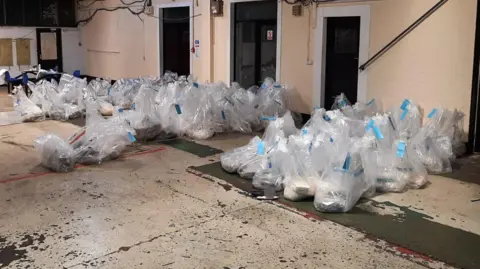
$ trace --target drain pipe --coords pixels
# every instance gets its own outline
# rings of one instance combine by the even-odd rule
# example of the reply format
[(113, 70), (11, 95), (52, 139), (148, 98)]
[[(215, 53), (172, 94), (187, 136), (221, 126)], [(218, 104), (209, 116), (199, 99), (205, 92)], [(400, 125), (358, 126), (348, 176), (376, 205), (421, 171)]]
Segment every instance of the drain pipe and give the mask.
[(439, 2), (424, 14), (411, 25), (396, 37), (373, 56), (358, 68), (361, 71), (363, 71), (376, 61), (379, 58), (394, 46), (401, 40), (411, 32), (423, 22), (430, 16), (446, 3), (449, 1), (447, 0), (440, 0)]

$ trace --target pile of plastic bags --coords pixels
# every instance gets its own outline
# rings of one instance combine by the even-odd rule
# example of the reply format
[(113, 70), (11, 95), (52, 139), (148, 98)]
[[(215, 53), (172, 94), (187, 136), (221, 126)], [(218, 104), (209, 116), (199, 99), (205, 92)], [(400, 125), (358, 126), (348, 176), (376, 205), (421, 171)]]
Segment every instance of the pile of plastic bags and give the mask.
[(458, 155), (464, 154), (465, 150), (462, 140), (463, 130), (461, 124), (464, 115), (456, 110), (452, 111), (444, 108), (434, 109), (423, 126), (419, 107), (410, 100), (405, 100), (399, 107), (383, 113), (380, 104), (374, 100), (365, 104), (359, 103), (352, 105), (343, 94), (336, 98), (332, 110), (315, 109), (309, 121), (299, 131), (295, 128), (289, 112), (285, 113), (283, 117), (270, 119), (266, 130), (262, 138), (255, 137), (246, 145), (221, 155), (221, 164), (224, 170), (231, 173), (238, 173), (242, 178), (252, 179), (253, 186), (270, 194), (283, 190), (283, 194), (286, 199), (297, 201), (313, 196), (313, 204), (316, 209), (323, 212), (348, 212), (361, 197), (371, 197), (377, 193), (398, 192), (425, 187), (428, 182), (428, 173), (443, 173), (452, 171), (450, 161)]
[[(43, 80), (35, 84), (30, 82), (28, 86), (33, 91), (29, 99), (20, 87), (12, 97), (16, 105), (16, 109), (25, 115), (24, 121), (44, 120), (46, 118), (57, 120), (65, 120), (86, 115), (86, 126), (80, 136), (63, 142), (53, 134), (37, 139), (36, 146), (41, 153), (43, 165), (55, 171), (70, 171), (75, 164), (100, 163), (106, 160), (117, 158), (125, 147), (133, 141), (146, 141), (172, 135), (181, 136), (185, 135), (194, 139), (208, 139), (217, 133), (234, 131), (247, 133), (264, 130), (269, 120), (287, 113), (287, 88), (267, 78), (260, 88), (243, 89), (236, 82), (230, 87), (223, 83), (200, 84), (189, 77), (180, 77), (172, 73), (166, 73), (162, 78), (120, 79), (112, 85), (108, 81), (97, 79), (87, 84), (86, 80), (77, 78), (66, 74), (62, 75), (58, 85), (54, 80), (50, 81)], [(289, 114), (289, 125), (294, 125), (293, 117)]]
[(179, 77), (173, 73), (166, 73), (163, 77), (155, 78), (120, 79), (112, 85), (107, 81), (99, 79), (90, 81), (87, 85), (87, 81), (64, 73), (59, 82), (43, 80), (37, 83), (28, 82), (28, 86), (33, 94), (28, 98), (22, 90), (17, 90), (12, 96), (17, 109), (24, 117), (24, 121), (34, 121), (48, 118), (56, 120), (66, 120), (86, 115), (87, 105), (97, 109), (102, 116), (110, 116), (120, 113), (136, 132), (138, 140), (151, 140), (163, 134), (186, 135), (195, 139), (208, 139), (217, 133), (233, 131), (249, 133), (253, 131), (261, 131), (266, 127), (266, 123), (260, 118), (282, 115), (287, 111), (287, 91), (285, 87), (268, 78), (264, 82), (260, 88), (243, 89), (236, 82), (230, 87), (223, 83), (200, 84), (189, 77)]

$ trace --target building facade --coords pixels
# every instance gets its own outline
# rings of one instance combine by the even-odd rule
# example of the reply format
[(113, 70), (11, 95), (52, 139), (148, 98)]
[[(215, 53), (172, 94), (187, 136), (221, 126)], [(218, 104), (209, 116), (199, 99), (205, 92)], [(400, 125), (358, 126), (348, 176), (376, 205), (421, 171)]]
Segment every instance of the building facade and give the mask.
[[(274, 75), (277, 80), (289, 86), (291, 109), (298, 112), (309, 113), (313, 107), (330, 105), (332, 96), (343, 90), (350, 99), (366, 102), (373, 98), (382, 102), (385, 107), (397, 106), (406, 98), (413, 100), (423, 108), (426, 114), (435, 107), (442, 106), (459, 109), (466, 114), (465, 129), (469, 130), (472, 89), (472, 80), (477, 8), (477, 0), (454, 0), (446, 1), (417, 27), (363, 71), (357, 69), (440, 1), (436, 0), (416, 0), (338, 1), (334, 3), (308, 4), (297, 7), (285, 1), (267, 0), (223, 0), (223, 16), (212, 15), (212, 0), (153, 0), (150, 15), (133, 16), (129, 11), (100, 12), (82, 28), (83, 45), (86, 55), (86, 73), (93, 76), (113, 78), (159, 75), (165, 70), (164, 61), (171, 52), (166, 50), (166, 39), (165, 9), (187, 7), (189, 16), (179, 19), (188, 24), (188, 34), (189, 50), (184, 49), (175, 53), (188, 54), (187, 59), (190, 70), (200, 81), (256, 81), (264, 74)], [(90, 8), (118, 6), (120, 0), (106, 0)], [(85, 16), (92, 12), (88, 9), (80, 12)]]

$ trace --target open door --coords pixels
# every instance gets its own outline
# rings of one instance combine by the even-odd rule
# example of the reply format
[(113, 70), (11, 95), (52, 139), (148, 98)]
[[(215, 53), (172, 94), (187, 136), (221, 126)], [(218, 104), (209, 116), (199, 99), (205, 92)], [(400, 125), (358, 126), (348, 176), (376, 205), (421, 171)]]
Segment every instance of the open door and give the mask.
[(330, 109), (333, 104), (335, 97), (343, 92), (352, 103), (357, 102), (358, 83), (359, 49), (360, 27), (360, 17), (328, 17), (327, 22), (326, 58), (325, 79), (325, 108)]
[(187, 5), (186, 7), (181, 7), (161, 8), (160, 10), (161, 14), (159, 24), (160, 22), (160, 63), (161, 67), (160, 68), (162, 74), (167, 71), (171, 71), (181, 75), (189, 76), (191, 67), (190, 66), (191, 53), (190, 48), (190, 9)]
[(37, 42), (37, 46), (38, 64), (41, 65), (41, 68), (47, 70), (53, 69), (63, 73), (62, 47), (61, 29), (37, 28), (36, 30)]
[(247, 88), (254, 85), (260, 85), (267, 76), (276, 79), (276, 60), (277, 38), (277, 1), (253, 1), (255, 2), (234, 3), (233, 10), (234, 8), (233, 28), (234, 32), (233, 41), (233, 80), (241, 84), (242, 86)]

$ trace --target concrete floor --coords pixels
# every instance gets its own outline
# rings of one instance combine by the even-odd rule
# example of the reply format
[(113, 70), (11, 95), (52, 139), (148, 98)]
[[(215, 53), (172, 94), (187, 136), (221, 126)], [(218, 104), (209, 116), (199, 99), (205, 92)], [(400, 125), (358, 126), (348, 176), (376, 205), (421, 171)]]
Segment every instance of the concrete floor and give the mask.
[[(293, 210), (287, 210), (274, 203), (256, 201), (214, 180), (210, 181), (186, 172), (186, 168), (218, 161), (219, 156), (200, 158), (180, 150), (162, 145), (143, 146), (146, 151), (100, 165), (79, 168), (74, 172), (65, 174), (49, 173), (39, 165), (39, 159), (32, 145), (34, 138), (47, 132), (54, 132), (66, 138), (79, 128), (69, 123), (47, 121), (35, 123), (0, 126), (0, 250), (0, 268), (263, 268), (425, 268), (416, 261), (394, 252), (382, 240), (371, 240), (362, 233), (326, 220), (322, 221), (309, 219)], [(421, 209), (430, 215), (438, 216), (435, 221), (480, 234), (479, 203), (464, 202), (480, 193), (480, 186), (433, 176), (431, 186), (425, 190), (380, 196), (375, 199), (393, 201), (397, 204)], [(226, 135), (201, 143), (225, 150), (245, 144), (249, 137), (241, 135)], [(379, 214), (399, 214), (396, 208), (371, 208)], [(431, 261), (425, 266), (433, 268), (450, 268), (441, 262)]]

